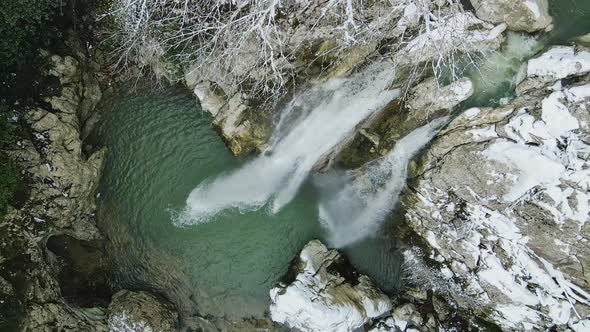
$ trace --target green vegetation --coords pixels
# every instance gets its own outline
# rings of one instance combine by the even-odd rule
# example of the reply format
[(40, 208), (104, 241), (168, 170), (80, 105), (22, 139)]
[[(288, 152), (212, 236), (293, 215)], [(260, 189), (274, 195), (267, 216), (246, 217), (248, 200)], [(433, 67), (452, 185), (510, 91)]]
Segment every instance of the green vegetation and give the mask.
[(60, 1), (50, 0), (10, 0), (0, 2), (0, 69), (0, 217), (6, 212), (8, 206), (15, 203), (16, 193), (21, 182), (20, 170), (17, 163), (10, 157), (8, 152), (15, 141), (16, 126), (8, 120), (9, 115), (7, 105), (20, 105), (21, 111), (38, 102), (41, 90), (46, 83), (41, 78), (45, 62), (39, 49), (55, 50), (56, 46), (63, 44), (63, 32), (68, 24), (66, 14), (70, 8), (75, 6), (76, 1), (64, 0)]
[(51, 26), (52, 18), (61, 11), (60, 4), (68, 1), (40, 0), (11, 0), (0, 2), (0, 64), (0, 97), (8, 99), (16, 99), (30, 96), (35, 91), (34, 86), (37, 81), (42, 65), (42, 61), (38, 49), (49, 46), (53, 40), (60, 38), (59, 34)]
[(0, 110), (0, 217), (5, 213), (8, 206), (12, 203), (20, 181), (20, 173), (17, 165), (8, 155), (4, 150), (8, 145), (13, 144), (14, 138), (14, 125), (9, 122), (5, 113), (1, 107)]

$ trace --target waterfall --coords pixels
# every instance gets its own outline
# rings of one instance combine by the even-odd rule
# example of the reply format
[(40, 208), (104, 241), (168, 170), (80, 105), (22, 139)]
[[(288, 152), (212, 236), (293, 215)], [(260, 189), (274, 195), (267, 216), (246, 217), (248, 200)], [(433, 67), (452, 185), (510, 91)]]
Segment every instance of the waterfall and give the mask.
[(328, 240), (330, 245), (338, 248), (346, 246), (377, 232), (381, 223), (387, 216), (397, 203), (399, 195), (406, 183), (407, 173), (407, 166), (412, 157), (417, 153), (433, 138), (437, 131), (449, 119), (445, 117), (433, 121), (429, 124), (415, 130), (397, 142), (393, 150), (388, 155), (365, 166), (359, 171), (350, 171), (343, 174), (317, 178), (316, 183), (321, 189), (324, 194), (320, 201), (319, 209), (321, 224), (328, 230)]
[(222, 211), (228, 209), (253, 210), (267, 205), (271, 212), (275, 213), (292, 200), (316, 163), (345, 139), (350, 136), (359, 123), (375, 112), (380, 110), (389, 102), (399, 95), (399, 90), (387, 90), (394, 76), (392, 65), (387, 63), (377, 63), (370, 66), (365, 70), (348, 78), (332, 79), (297, 94), (289, 104), (283, 109), (267, 151), (236, 170), (200, 184), (190, 193), (185, 210), (176, 219), (176, 224), (183, 225), (205, 222)]

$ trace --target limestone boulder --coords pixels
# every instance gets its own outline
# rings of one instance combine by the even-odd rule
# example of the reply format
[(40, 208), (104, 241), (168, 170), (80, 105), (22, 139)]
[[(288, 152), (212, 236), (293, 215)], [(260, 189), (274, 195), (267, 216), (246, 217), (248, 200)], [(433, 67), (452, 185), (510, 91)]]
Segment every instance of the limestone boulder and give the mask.
[(549, 0), (470, 0), (475, 9), (477, 16), (481, 19), (496, 24), (505, 22), (509, 30), (519, 31), (534, 32), (548, 28), (552, 22), (552, 18), (549, 13)]
[(321, 242), (315, 240), (308, 243), (294, 261), (288, 276), (289, 280), (281, 283), (271, 290), (270, 294), (271, 298), (270, 315), (273, 320), (303, 331), (352, 331), (389, 312), (393, 305), (388, 297), (373, 285), (369, 278), (354, 271), (338, 251), (326, 248)]

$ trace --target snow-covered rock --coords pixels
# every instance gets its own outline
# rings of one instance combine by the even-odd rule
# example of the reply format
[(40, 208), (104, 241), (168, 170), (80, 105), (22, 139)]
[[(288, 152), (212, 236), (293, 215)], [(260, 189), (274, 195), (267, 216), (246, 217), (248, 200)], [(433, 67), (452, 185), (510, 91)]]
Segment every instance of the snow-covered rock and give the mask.
[[(453, 1), (425, 0), (394, 0), (390, 1), (359, 2), (351, 8), (355, 14), (348, 23), (342, 22), (343, 14), (332, 10), (340, 6), (339, 2), (332, 3), (301, 1), (290, 2), (280, 11), (286, 15), (276, 15), (276, 32), (280, 38), (271, 38), (265, 42), (274, 43), (280, 41), (269, 54), (261, 54), (261, 41), (255, 37), (242, 40), (239, 45), (228, 45), (236, 55), (230, 65), (221, 50), (212, 64), (197, 63), (182, 69), (187, 87), (192, 90), (201, 102), (203, 109), (213, 114), (215, 126), (232, 152), (237, 155), (244, 155), (256, 150), (262, 151), (271, 135), (272, 119), (275, 115), (277, 107), (295, 89), (304, 87), (307, 82), (316, 83), (332, 78), (345, 77), (372, 60), (385, 55), (392, 58), (397, 66), (418, 68), (432, 61), (440, 71), (459, 53), (478, 53), (498, 48), (503, 40), (504, 24), (495, 25), (481, 20), (472, 13), (464, 11), (461, 5)], [(407, 77), (401, 74), (397, 83), (412, 85), (421, 79), (405, 81)], [(354, 33), (350, 35), (349, 28), (354, 28)]]
[(391, 316), (376, 323), (368, 332), (378, 332), (399, 331), (403, 332), (420, 331), (426, 332), (427, 331), (438, 331), (437, 324), (433, 315), (432, 314), (424, 315), (418, 310), (414, 304), (409, 303), (402, 305), (395, 308), (392, 312)]
[(574, 46), (554, 46), (546, 52), (535, 58), (530, 60), (527, 65), (527, 79), (539, 79), (546, 82), (551, 82), (574, 75), (578, 76), (590, 72), (590, 50), (582, 48), (578, 49)]
[[(588, 271), (590, 267), (590, 222), (590, 115), (590, 79), (584, 75), (589, 70), (583, 65), (564, 65), (562, 71), (553, 63), (539, 64), (540, 59), (554, 60), (555, 48), (528, 63), (527, 80), (548, 81), (551, 76), (559, 81), (543, 84), (539, 90), (528, 90), (506, 105), (498, 108), (474, 108), (467, 110), (451, 122), (439, 135), (424, 155), (416, 172), (417, 186), (404, 197), (408, 225), (428, 244), (421, 250), (446, 273), (434, 274), (423, 286), (456, 302), (460, 310), (488, 320), (506, 330), (546, 330), (553, 326), (583, 330), (590, 314), (590, 288)], [(575, 63), (585, 63), (586, 51), (579, 51), (560, 58)], [(407, 251), (406, 260), (420, 259), (411, 251)], [(553, 71), (548, 75), (539, 73), (542, 68)], [(576, 80), (558, 80), (578, 76)], [(423, 274), (425, 270), (417, 269), (416, 273)]]
[(440, 17), (437, 21), (429, 22), (432, 26), (408, 42), (406, 46), (399, 51), (394, 58), (395, 62), (404, 65), (416, 65), (425, 62), (431, 61), (438, 64), (445, 63), (452, 54), (459, 52), (465, 53), (485, 51), (491, 49), (497, 49), (503, 40), (503, 33), (506, 28), (506, 24), (500, 24), (495, 26), (479, 19), (470, 12), (459, 12)]
[(303, 249), (291, 268), (293, 280), (279, 285), (270, 291), (271, 302), (270, 313), (273, 320), (303, 331), (351, 331), (361, 327), (373, 319), (388, 313), (392, 306), (388, 297), (375, 287), (367, 276), (361, 275), (352, 270), (344, 258), (335, 250), (329, 250), (320, 242), (315, 240), (308, 243)]
[(506, 23), (509, 29), (517, 31), (522, 31), (533, 32), (547, 28), (552, 22), (552, 18), (549, 14), (549, 6), (547, 0), (470, 0), (476, 11), (477, 16), (483, 20), (493, 23)]
[(425, 80), (411, 89), (406, 101), (406, 108), (411, 112), (422, 112), (429, 115), (433, 112), (440, 110), (449, 110), (468, 98), (473, 94), (474, 90), (472, 81), (468, 78), (462, 78), (451, 83), (445, 86), (441, 86), (435, 78), (432, 77)]

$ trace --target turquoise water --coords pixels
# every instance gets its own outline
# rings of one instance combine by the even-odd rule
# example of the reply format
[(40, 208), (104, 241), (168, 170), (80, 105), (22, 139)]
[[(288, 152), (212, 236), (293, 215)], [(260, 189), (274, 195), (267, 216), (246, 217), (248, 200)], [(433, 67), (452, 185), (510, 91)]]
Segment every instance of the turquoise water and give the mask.
[(534, 35), (518, 32), (507, 32), (505, 41), (499, 50), (482, 54), (474, 57), (479, 60), (477, 68), (467, 64), (464, 74), (472, 79), (475, 85), (475, 94), (465, 103), (464, 107), (477, 106), (493, 106), (502, 103), (503, 99), (515, 97), (516, 77), (523, 64), (529, 59), (545, 49), (554, 45), (570, 45), (575, 37), (590, 33), (590, 0), (549, 0), (549, 9), (553, 19), (553, 28), (550, 32), (539, 35)]
[[(151, 288), (164, 291), (169, 297), (175, 297), (189, 313), (192, 307), (201, 314), (226, 315), (230, 317), (259, 316), (268, 308), (268, 293), (273, 284), (286, 272), (291, 260), (309, 240), (323, 237), (318, 220), (316, 193), (311, 185), (307, 185), (293, 201), (276, 215), (269, 214), (266, 209), (254, 212), (227, 211), (210, 222), (193, 226), (177, 227), (172, 224), (173, 214), (184, 207), (186, 198), (192, 189), (202, 182), (236, 168), (246, 161), (232, 156), (212, 128), (210, 117), (198, 109), (194, 98), (179, 88), (162, 91), (145, 91), (115, 99), (110, 113), (102, 125), (99, 133), (109, 149), (109, 157), (100, 192), (99, 207), (100, 226), (111, 240), (115, 257), (117, 286), (128, 288)], [(350, 248), (351, 261), (363, 271), (373, 275), (386, 288), (391, 289), (395, 286), (399, 259), (393, 253), (391, 236), (381, 233), (377, 240), (369, 239)]]
[(549, 33), (548, 44), (561, 44), (570, 42), (571, 38), (590, 33), (590, 1), (586, 0), (549, 0), (550, 12), (554, 20), (554, 29)]
[[(199, 110), (193, 96), (181, 88), (167, 88), (162, 91), (144, 90), (115, 98), (98, 132), (99, 139), (109, 148), (109, 157), (100, 190), (99, 207), (99, 225), (107, 238), (115, 269), (115, 287), (138, 289), (148, 288), (165, 295), (175, 303), (183, 316), (198, 314), (231, 317), (260, 317), (268, 307), (268, 290), (287, 270), (291, 260), (308, 240), (317, 238), (326, 239), (318, 222), (317, 195), (312, 185), (307, 184), (294, 200), (276, 215), (269, 214), (265, 208), (254, 212), (226, 211), (207, 223), (179, 228), (172, 224), (174, 213), (184, 208), (187, 196), (198, 184), (235, 169), (247, 161), (232, 156), (212, 128), (210, 116)], [(590, 31), (590, 1), (563, 0), (550, 2), (557, 27), (538, 43), (523, 34), (511, 34), (503, 50), (487, 59), (487, 63), (479, 72), (470, 74), (476, 82), (477, 95), (466, 104), (497, 104), (501, 98), (513, 96), (514, 78), (522, 62), (548, 45), (567, 42), (573, 37)], [(377, 234), (344, 250), (358, 270), (369, 275), (386, 291), (393, 291), (399, 282), (399, 254), (396, 250), (395, 234), (390, 224), (385, 224)], [(557, 3), (567, 4), (558, 8)]]

